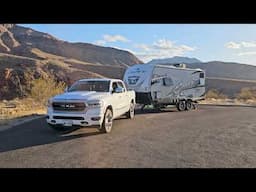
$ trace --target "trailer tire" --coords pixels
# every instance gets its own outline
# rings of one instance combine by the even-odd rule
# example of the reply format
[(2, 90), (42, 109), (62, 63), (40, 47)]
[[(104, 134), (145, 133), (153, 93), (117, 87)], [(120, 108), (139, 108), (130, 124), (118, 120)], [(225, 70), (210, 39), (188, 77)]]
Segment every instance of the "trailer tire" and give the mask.
[(192, 103), (190, 100), (187, 100), (186, 103), (186, 108), (184, 108), (188, 111), (192, 109), (193, 108)]
[(186, 102), (181, 100), (181, 101), (178, 102), (176, 106), (179, 111), (184, 111), (186, 108)]

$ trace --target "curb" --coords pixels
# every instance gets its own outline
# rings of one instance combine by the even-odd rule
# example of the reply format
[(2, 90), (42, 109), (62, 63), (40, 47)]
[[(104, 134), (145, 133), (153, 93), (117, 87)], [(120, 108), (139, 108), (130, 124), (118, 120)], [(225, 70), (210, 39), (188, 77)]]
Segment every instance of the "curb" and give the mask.
[(230, 107), (256, 107), (256, 105), (251, 105), (237, 104), (200, 104), (198, 105), (209, 106), (215, 106)]

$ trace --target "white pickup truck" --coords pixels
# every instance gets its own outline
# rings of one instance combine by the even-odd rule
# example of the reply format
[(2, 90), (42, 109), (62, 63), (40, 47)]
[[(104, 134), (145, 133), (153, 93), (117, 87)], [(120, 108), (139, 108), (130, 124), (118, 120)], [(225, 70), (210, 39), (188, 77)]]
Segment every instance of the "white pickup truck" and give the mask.
[(57, 130), (61, 129), (68, 126), (92, 126), (97, 125), (100, 131), (106, 133), (111, 132), (113, 120), (125, 114), (130, 119), (134, 118), (135, 98), (135, 91), (127, 91), (126, 87), (122, 80), (114, 79), (83, 79), (76, 82), (69, 88), (65, 90), (65, 93), (55, 96), (49, 99), (48, 103), (48, 107), (46, 119), (48, 124), (53, 128)]

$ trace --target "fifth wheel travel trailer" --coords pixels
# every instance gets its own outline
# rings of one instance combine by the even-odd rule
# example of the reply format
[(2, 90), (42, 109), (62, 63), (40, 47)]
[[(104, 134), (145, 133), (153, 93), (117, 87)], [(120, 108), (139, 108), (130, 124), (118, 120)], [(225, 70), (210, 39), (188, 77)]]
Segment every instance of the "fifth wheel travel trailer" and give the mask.
[(195, 109), (197, 101), (205, 99), (205, 72), (201, 69), (196, 69), (186, 68), (186, 64), (153, 64), (138, 64), (132, 66), (127, 69), (124, 75), (124, 81), (128, 88), (136, 92), (136, 103), (143, 104), (142, 110), (146, 105), (152, 105), (158, 109), (164, 108), (169, 105), (176, 105), (177, 109), (180, 111)]

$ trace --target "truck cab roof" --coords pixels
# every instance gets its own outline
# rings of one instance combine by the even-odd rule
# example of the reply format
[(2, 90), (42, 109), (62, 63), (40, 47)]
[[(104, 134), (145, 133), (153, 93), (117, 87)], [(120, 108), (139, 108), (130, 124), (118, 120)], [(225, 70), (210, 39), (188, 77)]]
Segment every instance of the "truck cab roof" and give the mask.
[(103, 78), (91, 78), (89, 79), (81, 79), (78, 81), (123, 81), (119, 79)]

